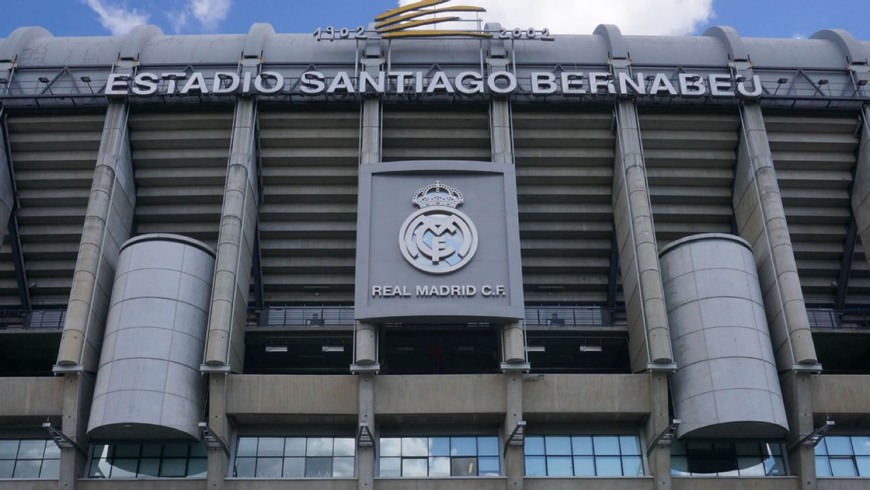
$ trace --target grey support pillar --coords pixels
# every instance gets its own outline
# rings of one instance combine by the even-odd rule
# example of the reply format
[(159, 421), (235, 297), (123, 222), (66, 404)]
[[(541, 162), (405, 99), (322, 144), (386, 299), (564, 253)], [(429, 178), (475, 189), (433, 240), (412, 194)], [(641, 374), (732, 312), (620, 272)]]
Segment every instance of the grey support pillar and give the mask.
[[(654, 489), (668, 490), (672, 487), (670, 447), (650, 444), (670, 426), (668, 395), (668, 376), (675, 368), (673, 357), (653, 219), (636, 105), (630, 100), (618, 100), (615, 108), (616, 140), (612, 198), (617, 248), (629, 325), (631, 366), (634, 372), (647, 371), (649, 378), (650, 413), (644, 426), (650, 472), (655, 478)], [(603, 37), (607, 43), (612, 74), (616, 77), (622, 74), (630, 75), (631, 62), (627, 46), (621, 33), (615, 25), (598, 25), (593, 34)]]
[[(504, 422), (505, 447), (503, 451), (507, 489), (522, 490), (524, 483), (524, 455), (523, 436), (524, 432), (523, 407), (523, 389), (522, 372), (529, 370), (526, 352), (526, 340), (523, 323), (515, 322), (501, 325), (503, 370), (505, 374), (506, 412)], [(510, 102), (508, 98), (493, 96), (490, 103), (490, 124), (491, 156), (492, 162), (510, 165), (515, 165)], [(508, 70), (510, 61), (503, 40), (492, 38), (489, 42), (489, 49), (487, 55), (487, 69), (488, 73)], [(498, 31), (501, 26), (497, 24), (486, 24), (486, 31)]]
[[(239, 99), (236, 105), (216, 258), (204, 362), (200, 370), (209, 375), (209, 426), (215, 435), (224, 441), (230, 441), (230, 427), (226, 415), (226, 373), (241, 372), (243, 368), (244, 340), (254, 241), (257, 222), (257, 210), (259, 201), (255, 147), (256, 105), (254, 99)], [(209, 448), (208, 488), (214, 490), (222, 489), (228, 461), (227, 455), (219, 448)]]
[(816, 369), (817, 361), (790, 237), (761, 109), (757, 103), (745, 103), (741, 111), (742, 130), (733, 198), (736, 219), (740, 236), (751, 244), (760, 279), (766, 312), (779, 371), (785, 371), (793, 369)]
[[(370, 323), (357, 322), (355, 328), (354, 357), (351, 371), (358, 374), (358, 397), (359, 409), (358, 416), (357, 481), (359, 490), (373, 490), (376, 470), (376, 448), (378, 444), (377, 428), (375, 417), (375, 385), (379, 369), (378, 326)], [(382, 162), (382, 102), (375, 94), (365, 94), (361, 109), (360, 157), (359, 161), (360, 165), (370, 165)], [(361, 58), (361, 70), (367, 72), (376, 79), (385, 62), (381, 41), (377, 39), (370, 39), (365, 44)], [(369, 29), (374, 29), (374, 25), (369, 25)]]
[(223, 371), (242, 372), (244, 348), (244, 336), (255, 230), (257, 221), (258, 191), (255, 146), (256, 105), (254, 99), (240, 99), (237, 103), (234, 117), (229, 161), (227, 172), (217, 250), (215, 273), (209, 317), (209, 326), (203, 370), (207, 372)]
[(799, 445), (798, 441), (813, 430), (812, 409), (812, 393), (810, 387), (810, 374), (820, 371), (812, 338), (788, 228), (761, 109), (756, 102), (746, 102), (741, 109), (742, 134), (739, 148), (733, 198), (735, 217), (740, 236), (750, 243), (758, 273), (776, 362), (780, 375), (789, 428), (789, 457), (792, 469), (801, 479), (801, 489), (810, 490), (816, 487), (814, 456), (813, 448)]
[[(127, 107), (124, 101), (111, 101), (108, 108), (96, 164), (62, 337), (56, 365), (54, 371), (65, 376), (62, 431), (86, 448), (86, 430), (94, 384), (109, 304), (121, 244), (130, 237), (135, 203), (135, 191), (127, 125)], [(77, 478), (82, 473), (86, 457), (72, 449), (63, 449), (61, 454), (60, 489), (73, 489)]]
[(670, 369), (673, 359), (655, 234), (636, 106), (629, 100), (618, 100), (616, 108), (617, 147), (613, 181), (613, 204), (620, 264), (629, 326), (631, 366), (633, 371), (640, 372), (649, 369)]

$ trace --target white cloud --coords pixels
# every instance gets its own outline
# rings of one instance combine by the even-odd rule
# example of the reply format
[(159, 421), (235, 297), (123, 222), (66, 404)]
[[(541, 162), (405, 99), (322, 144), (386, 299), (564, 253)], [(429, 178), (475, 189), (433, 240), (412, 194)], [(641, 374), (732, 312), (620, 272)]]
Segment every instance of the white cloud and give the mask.
[(227, 18), (232, 4), (232, 0), (187, 0), (185, 5), (179, 9), (166, 12), (166, 15), (173, 30), (176, 34), (180, 33), (188, 24), (189, 20), (194, 20), (205, 30), (210, 31), (214, 30)]
[(86, 5), (90, 8), (97, 14), (100, 24), (114, 35), (122, 35), (126, 34), (134, 27), (138, 25), (147, 24), (149, 16), (147, 13), (141, 13), (135, 9), (129, 9), (124, 6), (115, 5), (107, 0), (85, 0)]
[[(591, 34), (599, 24), (616, 24), (624, 35), (681, 35), (693, 32), (713, 17), (713, 0), (572, 0), (463, 0), (452, 3), (459, 5), (473, 5), (485, 8), (487, 12), (480, 15), (484, 21), (500, 23), (505, 28), (549, 28), (553, 34)], [(399, 5), (407, 5), (417, 0), (399, 0)]]
[(190, 0), (188, 4), (188, 10), (202, 27), (209, 30), (215, 29), (219, 24), (227, 18), (231, 5), (231, 0)]

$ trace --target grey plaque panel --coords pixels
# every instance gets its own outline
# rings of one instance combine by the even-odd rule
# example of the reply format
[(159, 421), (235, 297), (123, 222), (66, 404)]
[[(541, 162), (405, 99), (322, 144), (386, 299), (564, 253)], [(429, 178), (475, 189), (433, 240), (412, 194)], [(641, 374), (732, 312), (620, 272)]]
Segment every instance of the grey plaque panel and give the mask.
[[(449, 321), (460, 318), (484, 321), (515, 320), (523, 318), (523, 304), (515, 178), (512, 165), (457, 161), (420, 161), (385, 163), (363, 166), (360, 171), (359, 207), (357, 245), (356, 316), (357, 320), (426, 321)], [(420, 189), (429, 189), (420, 193), (417, 205), (412, 201)]]

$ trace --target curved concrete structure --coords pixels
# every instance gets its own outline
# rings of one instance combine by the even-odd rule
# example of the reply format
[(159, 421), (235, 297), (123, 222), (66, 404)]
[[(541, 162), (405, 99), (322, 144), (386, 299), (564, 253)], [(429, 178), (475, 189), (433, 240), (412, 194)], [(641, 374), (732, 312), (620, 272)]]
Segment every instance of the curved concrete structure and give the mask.
[(677, 437), (726, 437), (779, 438), (785, 435), (788, 426), (753, 255), (748, 244), (736, 236), (721, 234), (702, 234), (688, 237), (672, 243), (662, 249), (660, 256), (674, 356), (679, 368), (670, 380), (675, 414), (682, 421)]
[(214, 251), (200, 242), (177, 235), (153, 234), (140, 236), (129, 240), (122, 246), (112, 296), (88, 429), (89, 435), (94, 440), (123, 438), (162, 439), (199, 437), (198, 423), (204, 415), (205, 387), (199, 368), (202, 358), (214, 264)]

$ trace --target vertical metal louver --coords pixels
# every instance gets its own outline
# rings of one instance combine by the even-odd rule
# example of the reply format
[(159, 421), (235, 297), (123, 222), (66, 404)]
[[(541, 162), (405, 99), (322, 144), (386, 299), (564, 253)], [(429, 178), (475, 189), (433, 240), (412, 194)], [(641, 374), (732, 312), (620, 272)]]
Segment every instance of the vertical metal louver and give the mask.
[(264, 301), (272, 305), (353, 304), (354, 295), (359, 128), (359, 112), (275, 112), (261, 111), (259, 121), (264, 202), (260, 206), (259, 223), (262, 281)]
[[(49, 306), (66, 306), (73, 278), (103, 124), (103, 114), (90, 115), (12, 116), (8, 119), (9, 136), (20, 207), (18, 214), (18, 224), (31, 301), (34, 308)], [(3, 290), (4, 302), (9, 302), (13, 293), (17, 304), (17, 286), (15, 292)], [(10, 252), (8, 240), (1, 253), (6, 254)]]
[(523, 275), (526, 303), (531, 304), (573, 304), (604, 303), (607, 298), (613, 216), (611, 200), (614, 157), (614, 136), (611, 130), (613, 116), (609, 113), (557, 113), (519, 110), (515, 108), (513, 117)]
[(491, 161), (491, 146), (489, 128), (489, 117), (486, 107), (475, 110), (401, 110), (388, 106), (383, 110), (383, 161), (421, 160), (466, 160)]
[(132, 113), (129, 119), (132, 154), (137, 192), (137, 202), (134, 221), (136, 234), (159, 233), (174, 233), (197, 239), (214, 248), (217, 243), (231, 134), (232, 111), (210, 113)]
[[(854, 116), (833, 117), (829, 116), (789, 116), (764, 114), (776, 171), (805, 300), (809, 304), (833, 304), (838, 285), (838, 281), (850, 216), (850, 193), (856, 161), (858, 118)], [(861, 268), (857, 262), (863, 262), (863, 254), (856, 254), (854, 264)]]
[(735, 113), (684, 114), (640, 113), (640, 125), (657, 241), (660, 248), (679, 238), (700, 233), (731, 233), (733, 217), (732, 189), (739, 141), (739, 116)]

